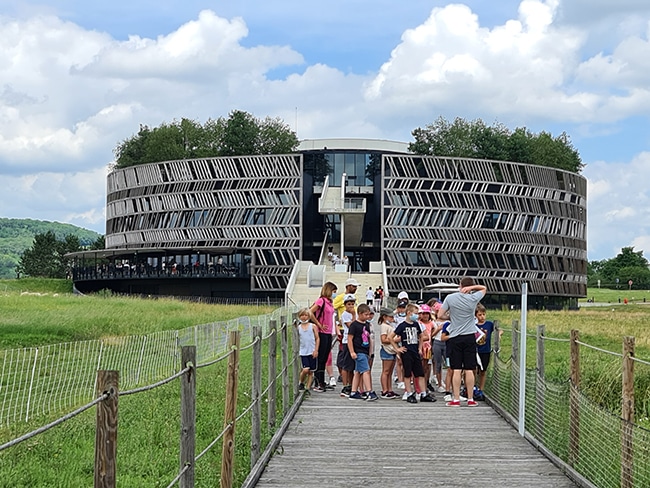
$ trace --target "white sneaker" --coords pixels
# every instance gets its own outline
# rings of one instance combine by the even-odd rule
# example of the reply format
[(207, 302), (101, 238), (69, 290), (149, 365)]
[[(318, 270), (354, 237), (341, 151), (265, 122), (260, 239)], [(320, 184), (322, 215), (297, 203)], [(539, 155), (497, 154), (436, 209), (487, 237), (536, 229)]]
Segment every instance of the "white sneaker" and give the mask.
[(459, 398), (460, 401), (467, 401), (467, 398), (461, 395)]
[(438, 386), (437, 389), (437, 390), (439, 393), (443, 393), (447, 390), (442, 386)]
[(337, 385), (336, 378), (332, 376), (331, 378), (330, 376), (329, 384), (330, 386), (335, 387)]
[(400, 389), (405, 389), (405, 385), (404, 382), (400, 382), (397, 384), (397, 388)]
[(453, 396), (450, 394), (448, 394), (444, 396), (444, 401), (447, 402), (451, 401), (453, 400)]
[(402, 395), (402, 400), (404, 401), (408, 400), (406, 399), (412, 394), (409, 392), (404, 392), (403, 397)]

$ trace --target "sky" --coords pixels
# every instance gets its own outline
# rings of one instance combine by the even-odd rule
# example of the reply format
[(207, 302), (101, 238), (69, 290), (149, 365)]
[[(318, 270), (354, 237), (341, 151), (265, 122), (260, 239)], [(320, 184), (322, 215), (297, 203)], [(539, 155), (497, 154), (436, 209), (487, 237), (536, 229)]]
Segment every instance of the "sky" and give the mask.
[(647, 0), (467, 0), (462, 3), (415, 0), (331, 0), (327, 2), (232, 0), (152, 0), (97, 2), (83, 0), (17, 1), (0, 0), (0, 216), (66, 222), (105, 233), (106, 176), (117, 144), (137, 132), (140, 124), (155, 126), (185, 117), (202, 123), (240, 109), (261, 117), (281, 117), (302, 138), (354, 137), (412, 141), (411, 131), (443, 117), (450, 121), (457, 117), (558, 134), (566, 132), (581, 156), (588, 185), (588, 260), (613, 258), (628, 245), (650, 258), (650, 4)]

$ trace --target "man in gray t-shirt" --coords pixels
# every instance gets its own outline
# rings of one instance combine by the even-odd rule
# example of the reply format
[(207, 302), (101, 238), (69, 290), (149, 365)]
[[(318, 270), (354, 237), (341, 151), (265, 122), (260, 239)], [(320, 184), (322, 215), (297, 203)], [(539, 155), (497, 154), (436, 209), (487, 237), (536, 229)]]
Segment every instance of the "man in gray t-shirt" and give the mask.
[(476, 306), (485, 295), (487, 290), (485, 286), (474, 284), (473, 278), (465, 277), (460, 281), (460, 291), (449, 295), (445, 298), (439, 313), (439, 319), (449, 318), (450, 324), (448, 328), (447, 353), (453, 373), (452, 380), (453, 400), (447, 403), (448, 406), (460, 406), (461, 369), (465, 371), (465, 385), (467, 389), (468, 406), (476, 406), (473, 396), (474, 378), (474, 372), (477, 366), (476, 358), (475, 325), (475, 312)]

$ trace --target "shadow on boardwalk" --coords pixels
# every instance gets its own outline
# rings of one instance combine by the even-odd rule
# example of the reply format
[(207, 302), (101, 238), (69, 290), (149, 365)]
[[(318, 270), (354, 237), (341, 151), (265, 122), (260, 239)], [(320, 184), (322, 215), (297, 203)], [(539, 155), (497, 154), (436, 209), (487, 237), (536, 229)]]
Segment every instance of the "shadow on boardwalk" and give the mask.
[[(359, 486), (404, 487), (524, 487), (528, 488), (575, 487), (574, 483), (523, 438), (493, 410), (482, 401), (478, 407), (446, 407), (441, 394), (436, 394), (438, 402), (411, 404), (397, 399), (369, 402), (340, 398), (340, 384), (334, 392), (315, 393), (305, 399), (256, 486), (311, 487), (317, 486), (325, 488)], [(378, 386), (378, 363), (373, 369), (373, 385)]]

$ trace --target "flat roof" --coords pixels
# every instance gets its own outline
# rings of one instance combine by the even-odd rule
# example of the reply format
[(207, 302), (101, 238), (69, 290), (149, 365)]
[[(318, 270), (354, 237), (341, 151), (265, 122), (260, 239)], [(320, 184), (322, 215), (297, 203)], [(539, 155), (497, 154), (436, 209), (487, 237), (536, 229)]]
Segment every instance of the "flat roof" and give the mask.
[(330, 139), (305, 139), (300, 142), (298, 151), (322, 150), (326, 149), (337, 150), (367, 150), (385, 152), (409, 154), (408, 147), (408, 143), (403, 142), (377, 139), (338, 138)]

